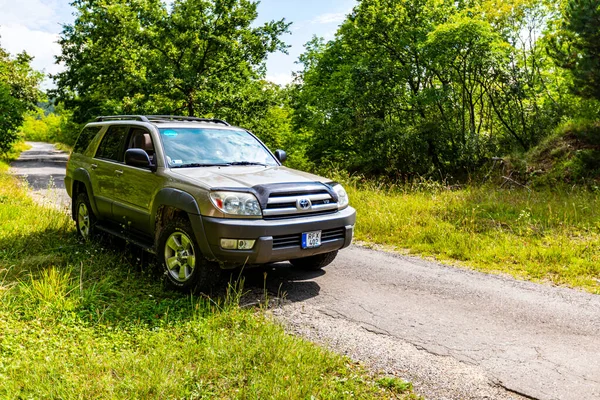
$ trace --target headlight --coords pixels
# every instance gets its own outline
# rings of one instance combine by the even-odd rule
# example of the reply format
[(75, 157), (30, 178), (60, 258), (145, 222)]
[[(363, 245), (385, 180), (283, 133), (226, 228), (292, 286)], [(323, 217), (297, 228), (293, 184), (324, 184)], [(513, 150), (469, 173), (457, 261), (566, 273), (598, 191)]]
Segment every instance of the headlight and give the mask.
[(217, 192), (213, 192), (209, 195), (214, 206), (225, 214), (245, 216), (262, 216), (260, 204), (257, 199), (253, 194), (249, 193), (219, 191)]
[(348, 206), (349, 202), (349, 199), (347, 194), (344, 188), (339, 184), (335, 184), (332, 188), (336, 193), (338, 197), (338, 209), (342, 209)]

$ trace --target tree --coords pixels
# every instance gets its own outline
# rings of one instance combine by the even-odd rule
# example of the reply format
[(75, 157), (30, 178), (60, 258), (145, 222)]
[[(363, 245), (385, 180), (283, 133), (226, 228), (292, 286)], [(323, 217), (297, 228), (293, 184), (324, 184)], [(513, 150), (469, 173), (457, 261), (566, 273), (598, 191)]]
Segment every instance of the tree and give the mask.
[(30, 65), (32, 58), (24, 52), (19, 54), (13, 58), (6, 51), (0, 47), (0, 153), (6, 153), (11, 149), (12, 145), (18, 138), (18, 129), (22, 123), (26, 112), (30, 110), (34, 110), (37, 102), (41, 96), (39, 85), (44, 75), (33, 70)]
[(306, 128), (311, 132), (308, 157), (317, 165), (330, 160), (351, 171), (397, 178), (420, 176), (466, 176), (491, 158), (517, 150), (524, 151), (534, 145), (560, 121), (562, 107), (553, 96), (558, 89), (547, 77), (553, 68), (541, 50), (543, 46), (538, 38), (548, 17), (548, 8), (542, 0), (361, 0), (340, 27), (334, 39), (326, 43), (318, 39), (311, 40), (300, 60), (304, 67), (295, 83), (292, 113), (296, 130)]
[(600, 3), (596, 0), (568, 0), (563, 12), (563, 19), (559, 30), (554, 38), (550, 52), (560, 66), (570, 71), (573, 77), (572, 91), (586, 98), (600, 99)]
[(221, 116), (224, 103), (231, 107), (231, 100), (241, 88), (254, 85), (264, 76), (264, 64), (268, 54), (277, 51), (285, 51), (286, 46), (279, 38), (290, 26), (284, 20), (268, 22), (260, 26), (252, 26), (257, 14), (257, 2), (250, 0), (176, 0), (170, 10), (161, 0), (76, 0), (71, 4), (78, 10), (75, 22), (64, 27), (60, 41), (62, 53), (56, 60), (65, 64), (67, 70), (55, 76), (59, 97), (68, 107), (76, 109), (75, 116), (80, 122), (99, 114), (116, 112), (129, 113), (166, 113), (211, 116)]

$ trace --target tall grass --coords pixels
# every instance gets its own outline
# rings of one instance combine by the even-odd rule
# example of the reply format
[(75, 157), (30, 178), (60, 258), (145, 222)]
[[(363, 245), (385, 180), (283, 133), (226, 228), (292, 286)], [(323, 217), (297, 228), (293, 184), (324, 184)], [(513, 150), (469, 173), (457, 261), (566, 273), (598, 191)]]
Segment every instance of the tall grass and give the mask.
[(492, 186), (468, 187), (451, 191), (438, 183), (426, 182), (392, 188), (356, 179), (345, 178), (352, 205), (357, 208), (356, 238), (362, 241), (389, 246), (401, 251), (435, 257), (488, 272), (507, 273), (517, 277), (583, 288), (593, 293), (600, 293), (600, 199), (597, 193), (581, 189), (558, 188), (535, 191), (498, 189)]
[(6, 165), (0, 165), (0, 398), (92, 398), (96, 399), (153, 398), (159, 399), (266, 398), (294, 399), (317, 398), (329, 399), (350, 398), (412, 398), (410, 387), (401, 382), (393, 384), (371, 376), (348, 360), (286, 333), (260, 309), (242, 309), (238, 305), (244, 286), (233, 284), (226, 293), (213, 296), (187, 296), (167, 291), (162, 286), (160, 272), (137, 260), (143, 256), (133, 248), (112, 245), (105, 240), (89, 243), (79, 243), (69, 217), (60, 212), (33, 204), (26, 192), (6, 171)]

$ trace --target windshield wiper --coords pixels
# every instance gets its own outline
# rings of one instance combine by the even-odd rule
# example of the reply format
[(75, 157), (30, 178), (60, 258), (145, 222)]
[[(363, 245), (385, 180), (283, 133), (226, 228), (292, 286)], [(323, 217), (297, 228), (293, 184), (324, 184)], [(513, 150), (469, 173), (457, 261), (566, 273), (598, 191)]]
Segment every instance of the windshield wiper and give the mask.
[(232, 162), (227, 165), (238, 166), (250, 166), (255, 165), (268, 166), (267, 164), (258, 162), (244, 161), (240, 161), (236, 162)]
[(170, 168), (185, 168), (204, 167), (225, 166), (227, 166), (232, 165), (228, 163), (189, 163), (187, 164), (183, 164), (171, 165)]

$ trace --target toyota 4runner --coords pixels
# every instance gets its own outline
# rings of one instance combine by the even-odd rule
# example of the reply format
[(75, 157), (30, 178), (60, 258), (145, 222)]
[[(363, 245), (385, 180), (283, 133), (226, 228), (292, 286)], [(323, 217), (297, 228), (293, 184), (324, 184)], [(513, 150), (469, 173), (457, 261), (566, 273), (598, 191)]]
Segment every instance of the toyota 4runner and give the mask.
[(169, 116), (106, 116), (86, 125), (78, 139), (68, 162), (65, 181), (66, 189), (72, 200), (72, 215), (79, 233), (87, 241), (97, 229), (125, 239), (157, 255), (158, 261), (164, 266), (169, 284), (181, 289), (206, 288), (213, 284), (222, 269), (289, 260), (295, 268), (320, 269), (332, 262), (339, 250), (351, 244), (356, 211), (348, 205), (348, 197), (342, 186), (325, 178), (284, 167), (286, 153), (279, 149), (273, 154), (259, 139), (247, 130), (231, 126), (223, 120)]

